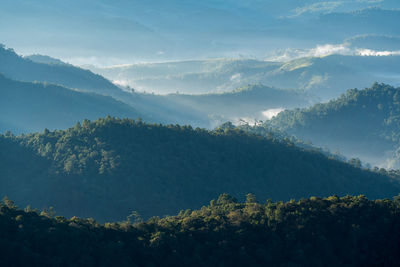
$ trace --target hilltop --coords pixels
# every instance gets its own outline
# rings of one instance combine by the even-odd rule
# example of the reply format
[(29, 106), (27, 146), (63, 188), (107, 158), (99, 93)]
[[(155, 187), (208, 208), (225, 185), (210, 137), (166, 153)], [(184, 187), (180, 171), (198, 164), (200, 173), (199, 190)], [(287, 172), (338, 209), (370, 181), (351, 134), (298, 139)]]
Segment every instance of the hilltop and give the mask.
[[(366, 161), (377, 165), (382, 164), (387, 164), (386, 159), (390, 161), (400, 143), (399, 134), (400, 130), (399, 126), (400, 106), (400, 89), (384, 84), (375, 83), (372, 87), (361, 90), (355, 89), (348, 90), (345, 94), (338, 98), (325, 103), (317, 104), (309, 108), (289, 110), (282, 112), (271, 120), (266, 122), (264, 126), (268, 128), (274, 128), (292, 135), (304, 140), (309, 140), (315, 145), (328, 147), (333, 151), (338, 150), (345, 155), (352, 157), (358, 157)], [(393, 167), (398, 166), (394, 161)]]
[(199, 208), (213, 198), (222, 193), (228, 193), (240, 199), (249, 193), (278, 200), (306, 197), (314, 195), (325, 196), (331, 195), (364, 194), (372, 198), (391, 197), (398, 194), (400, 188), (398, 182), (388, 177), (386, 173), (376, 173), (361, 169), (333, 158), (329, 158), (317, 151), (311, 151), (299, 148), (289, 142), (248, 134), (238, 130), (220, 129), (212, 132), (201, 129), (193, 129), (189, 126), (166, 126), (146, 124), (140, 121), (107, 118), (91, 122), (86, 120), (65, 131), (48, 131), (16, 137), (11, 135), (1, 137), (1, 151), (8, 151), (1, 154), (1, 182), (0, 195), (6, 195), (21, 205), (30, 204), (35, 207), (43, 207), (54, 206), (59, 213), (71, 216), (93, 217), (100, 220), (120, 220), (135, 210), (147, 218), (156, 215), (174, 214), (182, 209)]
[(60, 216), (55, 216), (51, 210), (40, 211), (27, 208), (23, 211), (17, 208), (11, 200), (5, 199), (0, 205), (0, 230), (3, 243), (0, 264), (5, 265), (30, 265), (51, 266), (58, 265), (91, 266), (240, 266), (248, 265), (255, 266), (345, 266), (396, 266), (400, 263), (398, 242), (400, 237), (398, 229), (400, 225), (398, 196), (395, 200), (369, 200), (364, 196), (340, 198), (336, 196), (325, 198), (314, 197), (297, 201), (258, 203), (254, 195), (248, 195), (245, 203), (241, 203), (231, 196), (224, 194), (199, 210), (183, 210), (176, 216), (171, 216), (160, 219), (155, 217), (143, 223), (135, 213), (127, 221), (110, 223), (102, 225), (91, 219), (67, 218)]

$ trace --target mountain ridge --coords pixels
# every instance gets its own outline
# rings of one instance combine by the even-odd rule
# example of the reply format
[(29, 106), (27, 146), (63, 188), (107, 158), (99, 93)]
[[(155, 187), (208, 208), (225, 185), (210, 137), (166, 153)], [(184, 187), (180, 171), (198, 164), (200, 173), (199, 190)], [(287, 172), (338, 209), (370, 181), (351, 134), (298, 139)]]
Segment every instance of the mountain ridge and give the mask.
[[(16, 159), (6, 154), (0, 154), (1, 160), (5, 165), (1, 168), (0, 183), (9, 184), (1, 187), (0, 195), (6, 195), (23, 205), (30, 204), (34, 207), (53, 206), (63, 214), (70, 216), (93, 217), (99, 220), (119, 220), (135, 209), (146, 218), (157, 215), (173, 214), (184, 208), (199, 208), (211, 198), (225, 192), (242, 199), (248, 192), (260, 196), (267, 196), (275, 200), (285, 200), (313, 195), (328, 195), (365, 194), (371, 198), (391, 197), (397, 194), (400, 189), (400, 183), (385, 173), (370, 172), (328, 157), (316, 151), (311, 151), (298, 148), (289, 142), (248, 134), (240, 130), (220, 129), (214, 131), (175, 125), (164, 126), (125, 119), (114, 119), (109, 117), (92, 122), (86, 120), (65, 131), (49, 131), (21, 136), (0, 136), (2, 149), (12, 155), (19, 155)], [(24, 170), (19, 170), (20, 161), (26, 162)]]
[(399, 145), (399, 138), (398, 134), (399, 128), (398, 118), (400, 115), (399, 103), (400, 95), (400, 89), (389, 85), (375, 83), (372, 87), (361, 90), (355, 89), (348, 90), (345, 94), (338, 98), (325, 103), (320, 103), (308, 108), (289, 110), (284, 111), (265, 123), (265, 126), (278, 129), (292, 135), (304, 140), (308, 140), (318, 146), (325, 146), (329, 148), (333, 151), (338, 150), (346, 156), (352, 157), (356, 157), (379, 166), (385, 164), (386, 160), (390, 160), (392, 156), (390, 154), (394, 152)]
[(92, 93), (87, 93), (73, 90), (60, 86), (43, 83), (38, 83), (22, 82), (11, 80), (0, 74), (0, 103), (2, 111), (0, 114), (0, 128), (1, 132), (9, 130), (18, 133), (23, 133), (41, 131), (45, 128), (52, 129), (63, 129), (86, 118), (95, 119), (109, 115), (134, 118), (145, 117), (133, 108), (108, 96), (104, 96)]
[(71, 65), (38, 63), (26, 58), (24, 58), (15, 53), (13, 49), (6, 49), (4, 45), (0, 45), (0, 73), (11, 79), (29, 82), (38, 81), (62, 85), (66, 87), (91, 92), (112, 94), (119, 90), (116, 86), (101, 76)]

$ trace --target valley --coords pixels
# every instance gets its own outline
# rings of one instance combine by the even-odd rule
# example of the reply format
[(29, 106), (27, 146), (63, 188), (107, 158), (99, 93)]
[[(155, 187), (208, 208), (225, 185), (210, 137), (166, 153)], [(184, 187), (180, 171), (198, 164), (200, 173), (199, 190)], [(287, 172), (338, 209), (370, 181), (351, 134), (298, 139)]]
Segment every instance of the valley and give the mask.
[(400, 20), (399, 0), (241, 0), (150, 0), (146, 1), (134, 0), (3, 0), (0, 4), (0, 266), (222, 266), (320, 267), (325, 266), (400, 266), (400, 28), (396, 26)]

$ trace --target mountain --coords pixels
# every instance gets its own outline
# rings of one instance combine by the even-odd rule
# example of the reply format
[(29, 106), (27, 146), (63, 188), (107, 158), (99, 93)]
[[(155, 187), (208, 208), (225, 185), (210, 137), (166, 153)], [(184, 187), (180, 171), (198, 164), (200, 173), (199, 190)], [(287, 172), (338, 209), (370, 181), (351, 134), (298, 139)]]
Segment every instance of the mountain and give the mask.
[(9, 129), (15, 133), (41, 131), (45, 128), (52, 129), (64, 129), (86, 118), (92, 119), (96, 119), (110, 115), (126, 118), (132, 118), (143, 117), (141, 114), (131, 107), (110, 97), (98, 95), (91, 93), (85, 93), (72, 90), (60, 86), (40, 83), (34, 83), (14, 81), (6, 78), (0, 74), (0, 104), (1, 108), (0, 117), (0, 127), (1, 133)]
[(54, 58), (44, 55), (35, 54), (33, 55), (23, 57), (27, 59), (28, 59), (34, 62), (38, 63), (59, 65), (68, 65), (68, 64), (58, 59)]
[(388, 177), (384, 171), (379, 173), (364, 170), (326, 156), (317, 151), (307, 150), (295, 147), (292, 143), (245, 133), (239, 130), (219, 129), (211, 132), (197, 128), (193, 129), (189, 126), (171, 126), (152, 125), (137, 121), (107, 118), (91, 122), (86, 120), (65, 131), (48, 131), (16, 137), (10, 134), (0, 137), (0, 195), (5, 195), (15, 200), (18, 205), (26, 205), (30, 204), (34, 207), (45, 207), (54, 206), (57, 212), (69, 216), (93, 217), (101, 221), (120, 220), (128, 215), (133, 211), (137, 211), (146, 218), (157, 215), (173, 214), (182, 209), (199, 208), (213, 198), (225, 192), (242, 199), (247, 193), (252, 193), (259, 197), (285, 200), (315, 195), (326, 196), (330, 195), (363, 194), (373, 198), (391, 197), (398, 194), (400, 187), (398, 181)]
[(87, 65), (85, 67), (96, 73), (104, 76), (118, 84), (124, 85), (128, 85), (138, 91), (154, 92), (163, 94), (179, 92), (189, 94), (218, 93), (231, 91), (239, 87), (254, 83), (261, 82), (259, 77), (262, 73), (280, 66), (280, 63), (243, 59), (212, 59), (210, 60), (199, 60), (156, 63), (144, 63), (128, 65), (107, 67), (98, 67)]
[[(204, 127), (211, 128), (226, 121), (265, 119), (264, 112), (270, 110), (303, 107), (316, 102), (316, 96), (324, 100), (338, 96), (347, 87), (364, 87), (376, 81), (382, 81), (396, 85), (400, 83), (400, 77), (396, 71), (399, 67), (398, 56), (371, 57), (334, 55), (323, 57), (310, 57), (298, 59), (283, 63), (240, 59), (222, 59), (198, 61), (189, 61), (154, 64), (140, 64), (102, 69), (96, 68), (92, 69), (113, 80), (131, 84), (135, 88), (120, 88), (110, 82), (103, 77), (46, 56), (21, 57), (9, 49), (0, 48), (0, 70), (5, 76), (24, 81), (39, 81), (58, 84), (83, 91), (88, 91), (110, 96), (133, 107), (151, 121), (165, 123), (191, 124), (196, 127)], [(166, 95), (142, 94), (141, 89), (148, 91), (174, 92)], [(271, 88), (291, 88), (291, 90), (279, 90)], [(258, 85), (254, 86), (255, 83), (271, 85), (271, 87)], [(191, 95), (200, 93), (204, 95)]]
[[(129, 88), (124, 90), (116, 86), (101, 76), (92, 73), (47, 56), (37, 55), (21, 57), (9, 49), (0, 49), (0, 54), (4, 60), (0, 62), (0, 73), (2, 72), (8, 77), (24, 81), (38, 81), (58, 84), (85, 92), (92, 92), (112, 97), (126, 104), (130, 106), (141, 113), (143, 118), (155, 122), (181, 124), (190, 124), (196, 127), (203, 127), (212, 128), (222, 122), (239, 118), (263, 118), (262, 112), (272, 108), (289, 108), (306, 106), (311, 100), (311, 96), (297, 92), (285, 90), (279, 90), (261, 86), (251, 86), (239, 94), (239, 90), (228, 94), (209, 94), (205, 96), (198, 96), (175, 94), (165, 95), (144, 94), (137, 91), (133, 91)], [(71, 125), (71, 119), (63, 124), (39, 124), (34, 130), (39, 131), (45, 127), (53, 129), (59, 125)], [(110, 115), (133, 118), (129, 112), (122, 113), (117, 110)], [(79, 119), (89, 118), (94, 120), (94, 114), (83, 112)], [(28, 101), (27, 95), (21, 94), (21, 101)], [(8, 122), (18, 123), (19, 119), (10, 118)], [(20, 127), (14, 127), (8, 126), (8, 128), (20, 132)], [(189, 66), (185, 63), (178, 68), (182, 70)], [(25, 129), (33, 129), (30, 125)], [(103, 116), (110, 114), (102, 112)], [(236, 106), (235, 110), (232, 105)]]
[(335, 12), (324, 14), (318, 18), (317, 23), (313, 28), (318, 28), (320, 35), (325, 29), (325, 36), (331, 35), (332, 40), (336, 40), (333, 38), (347, 38), (351, 36), (367, 34), (377, 34), (393, 36), (399, 36), (400, 32), (398, 28), (394, 27), (400, 16), (400, 12), (397, 7), (396, 9), (385, 9), (374, 7), (376, 8), (368, 8), (346, 12)]
[(327, 198), (314, 197), (285, 203), (268, 201), (264, 204), (259, 204), (253, 195), (248, 195), (245, 203), (241, 203), (226, 193), (199, 210), (183, 210), (176, 216), (169, 216), (161, 219), (156, 217), (142, 223), (135, 212), (124, 222), (107, 223), (103, 226), (92, 219), (67, 218), (60, 216), (53, 217), (55, 212), (51, 210), (38, 211), (28, 207), (24, 211), (17, 208), (11, 200), (5, 198), (0, 205), (2, 248), (0, 263), (5, 266), (24, 266), (28, 265), (41, 266), (70, 265), (79, 266), (270, 266), (396, 266), (400, 263), (399, 234), (400, 221), (398, 215), (400, 211), (398, 197), (392, 201), (387, 199), (372, 201), (362, 196), (354, 197), (348, 196), (341, 198), (334, 196)]
[(362, 49), (368, 49), (376, 51), (400, 51), (400, 37), (383, 35), (358, 35), (345, 40), (345, 43), (349, 43), (352, 47)]
[(169, 94), (165, 96), (166, 100), (172, 101), (183, 106), (194, 109), (205, 114), (210, 119), (212, 124), (216, 125), (228, 121), (251, 120), (249, 121), (269, 119), (272, 113), (286, 109), (296, 107), (304, 107), (309, 105), (315, 99), (306, 93), (292, 90), (285, 90), (268, 87), (261, 84), (253, 84), (238, 88), (231, 92), (212, 94), (193, 95), (181, 94)]
[(196, 95), (179, 93), (163, 95), (148, 94), (135, 92), (122, 98), (123, 100), (146, 114), (155, 114), (157, 119), (168, 123), (189, 124), (195, 127), (213, 128), (227, 121), (238, 121), (243, 120), (252, 122), (256, 120), (263, 120), (269, 118), (269, 113), (279, 110), (296, 107), (304, 107), (316, 101), (314, 97), (304, 92), (289, 90), (283, 90), (269, 87), (259, 84), (253, 84), (238, 88), (233, 91), (225, 93), (216, 93)]
[(85, 91), (106, 94), (110, 95), (118, 92), (120, 89), (101, 76), (74, 66), (65, 64), (48, 64), (38, 63), (27, 58), (24, 58), (18, 55), (11, 49), (7, 49), (3, 46), (0, 46), (0, 73), (9, 78), (22, 81), (31, 82), (37, 81), (61, 85), (70, 88), (78, 89)]
[(268, 79), (272, 85), (280, 84), (280, 88), (302, 88), (306, 89), (325, 100), (329, 100), (345, 92), (344, 88), (364, 88), (375, 82), (383, 82), (396, 85), (400, 85), (400, 76), (397, 71), (399, 62), (399, 56), (390, 56), (386, 57), (374, 56), (354, 56), (333, 55), (324, 57), (314, 57), (298, 59), (285, 63), (275, 72)]
[(26, 55), (34, 52), (77, 61), (89, 61), (106, 65), (111, 62), (122, 63), (141, 61), (160, 61), (182, 59), (193, 59), (216, 57), (236, 57), (240, 55), (262, 57), (267, 51), (282, 48), (309, 48), (315, 44), (336, 43), (355, 35), (372, 34), (399, 35), (399, 30), (395, 26), (399, 18), (398, 4), (395, 0), (373, 1), (323, 1), (319, 0), (303, 1), (263, 1), (255, 0), (239, 1), (231, 0), (227, 1), (213, 0), (202, 1), (186, 0), (172, 0), (167, 2), (160, 0), (152, 0), (145, 3), (138, 0), (121, 0), (117, 2), (88, 0), (84, 1), (72, 0), (67, 3), (48, 0), (35, 3), (31, 0), (12, 1), (4, 0), (0, 14), (0, 30), (1, 42), (11, 40), (11, 45)]
[[(43, 108), (41, 105), (46, 98), (41, 98), (30, 93), (25, 95), (21, 92), (19, 101), (16, 94), (13, 95), (13, 103), (18, 103), (18, 101), (27, 102), (31, 105), (40, 107), (37, 109), (30, 109), (33, 115), (37, 117), (36, 123), (38, 123), (42, 115), (40, 112), (46, 113), (47, 118), (51, 119), (50, 123), (43, 120), (41, 124), (32, 124), (27, 118), (27, 120), (20, 116), (17, 118), (10, 117), (7, 121), (12, 124), (7, 126), (8, 129), (15, 129), (16, 132), (24, 132), (28, 130), (40, 131), (44, 128), (65, 128), (85, 118), (95, 119), (109, 115), (132, 118), (136, 118), (139, 112), (141, 117), (147, 120), (166, 123), (192, 123), (198, 125), (210, 126), (207, 118), (202, 118), (203, 114), (193, 111), (186, 111), (184, 116), (183, 110), (179, 109), (174, 113), (170, 114), (169, 109), (170, 103), (164, 103), (164, 99), (155, 97), (138, 94), (134, 94), (123, 90), (101, 76), (88, 71), (63, 62), (57, 59), (46, 56), (38, 55), (23, 57), (17, 54), (11, 49), (5, 49), (5, 47), (0, 47), (0, 72), (5, 76), (14, 80), (33, 82), (40, 82), (48, 84), (55, 84), (60, 85), (55, 93), (51, 88), (46, 90), (59, 95), (52, 99), (57, 99), (55, 103), (47, 102)], [(67, 113), (61, 114), (60, 118), (67, 118), (65, 122), (56, 117), (57, 112), (50, 112), (62, 102), (61, 106), (68, 109), (76, 104), (65, 102), (69, 98), (62, 99), (66, 95), (72, 95), (75, 101), (81, 102), (78, 104), (84, 106), (85, 102), (95, 101), (85, 110), (78, 110), (84, 112), (75, 114), (71, 116)], [(91, 95), (92, 100), (89, 101), (88, 94), (80, 94), (76, 91), (68, 90), (61, 94), (60, 89), (61, 86), (74, 89), (83, 92), (99, 94), (111, 97), (118, 101), (115, 101), (109, 98)], [(29, 91), (28, 85), (36, 86), (31, 83), (25, 83), (23, 87), (25, 91)], [(44, 107), (53, 107), (45, 111)], [(15, 81), (13, 86), (18, 86)], [(15, 124), (21, 124), (18, 128)], [(3, 76), (1, 81), (5, 82)], [(26, 124), (21, 123), (23, 120)], [(32, 99), (28, 98), (31, 95)]]
[(285, 62), (275, 62), (240, 59), (221, 59), (197, 61), (139, 64), (103, 68), (89, 67), (93, 72), (98, 73), (117, 83), (128, 85), (139, 91), (162, 93), (174, 93), (178, 91), (185, 94), (196, 94), (228, 92), (249, 84), (259, 83), (272, 87), (306, 91), (319, 97), (324, 100), (328, 100), (345, 92), (344, 88), (364, 88), (377, 81), (396, 85), (400, 85), (399, 62), (399, 56), (367, 56), (331, 55), (327, 56), (305, 57)]
[[(310, 140), (314, 145), (327, 147), (332, 151), (338, 150), (347, 157), (357, 157), (367, 162), (380, 166), (388, 166), (389, 161), (400, 143), (399, 133), (400, 131), (398, 119), (400, 115), (400, 88), (396, 88), (388, 85), (375, 83), (372, 87), (361, 90), (353, 89), (349, 90), (339, 98), (325, 103), (315, 105), (309, 108), (289, 110), (280, 113), (271, 120), (266, 122), (264, 126), (275, 128), (293, 135), (304, 140)], [(388, 167), (394, 167), (399, 166), (393, 162)]]

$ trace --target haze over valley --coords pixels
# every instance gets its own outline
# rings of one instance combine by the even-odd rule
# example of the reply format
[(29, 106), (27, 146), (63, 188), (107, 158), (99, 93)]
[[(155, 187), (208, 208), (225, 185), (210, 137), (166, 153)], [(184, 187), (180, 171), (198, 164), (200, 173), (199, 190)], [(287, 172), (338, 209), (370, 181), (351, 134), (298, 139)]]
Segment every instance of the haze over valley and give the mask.
[(0, 198), (0, 266), (400, 266), (400, 50), (400, 3), (396, 0), (303, 0), (299, 1), (249, 0), (167, 0), (69, 0), (3, 0), (0, 5)]

